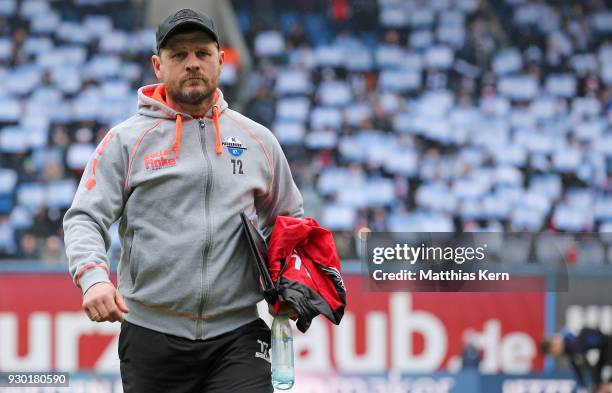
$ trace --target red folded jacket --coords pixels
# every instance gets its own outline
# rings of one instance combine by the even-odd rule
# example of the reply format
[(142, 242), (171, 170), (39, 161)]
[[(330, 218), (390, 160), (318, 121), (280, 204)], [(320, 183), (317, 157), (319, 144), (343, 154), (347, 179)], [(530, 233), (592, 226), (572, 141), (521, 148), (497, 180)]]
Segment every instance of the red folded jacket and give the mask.
[(337, 326), (343, 316), (346, 303), (346, 290), (340, 272), (340, 263), (332, 233), (328, 230), (322, 227), (312, 218), (299, 219), (285, 216), (277, 216), (268, 251), (268, 261), (270, 273), (275, 284), (280, 300), (291, 305), (298, 315), (297, 326), (300, 331), (305, 332), (308, 328), (313, 318), (321, 313)]

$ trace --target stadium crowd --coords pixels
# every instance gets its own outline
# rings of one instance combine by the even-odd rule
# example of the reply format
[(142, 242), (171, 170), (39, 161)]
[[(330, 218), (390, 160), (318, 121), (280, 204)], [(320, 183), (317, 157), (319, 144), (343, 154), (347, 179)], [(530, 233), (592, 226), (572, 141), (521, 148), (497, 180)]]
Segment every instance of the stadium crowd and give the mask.
[[(0, 120), (0, 258), (9, 260), (14, 258), (61, 263), (65, 260), (61, 220), (70, 204), (87, 161), (110, 127), (133, 115), (137, 108), (137, 90), (140, 86), (156, 82), (149, 62), (155, 42), (155, 29), (144, 27), (145, 0), (0, 0)], [(226, 72), (220, 81), (224, 87), (231, 87), (235, 81), (236, 73)], [(112, 231), (114, 237), (111, 250), (116, 256), (119, 250), (116, 225)]]
[[(335, 231), (341, 257), (355, 256), (355, 233), (364, 228), (376, 231), (527, 231), (612, 232), (612, 8), (602, 0), (575, 2), (505, 0), (488, 2), (475, 0), (328, 0), (287, 2), (234, 0), (235, 13), (255, 63), (246, 83), (249, 97), (246, 114), (272, 129), (288, 154), (295, 179), (305, 198), (305, 211)], [(143, 0), (0, 0), (0, 257), (59, 261), (63, 259), (61, 222), (89, 156), (109, 128), (136, 111), (136, 88), (154, 82), (149, 63), (155, 32), (143, 27)], [(223, 83), (229, 87), (234, 83), (235, 73), (227, 73)]]
[[(612, 122), (612, 9), (602, 1), (568, 2), (507, 0), (493, 3), (470, 0), (403, 1), (383, 0), (376, 2), (339, 0), (323, 2), (300, 14), (281, 5), (260, 14), (250, 1), (237, 2), (240, 23), (257, 60), (257, 72), (252, 73), (251, 115), (272, 128), (293, 159), (293, 169), (309, 204), (305, 210), (320, 218), (323, 225), (345, 234), (350, 244), (355, 231), (365, 227), (377, 231), (498, 231), (609, 232), (612, 228), (611, 126)], [(597, 245), (589, 260), (602, 262), (603, 245)]]

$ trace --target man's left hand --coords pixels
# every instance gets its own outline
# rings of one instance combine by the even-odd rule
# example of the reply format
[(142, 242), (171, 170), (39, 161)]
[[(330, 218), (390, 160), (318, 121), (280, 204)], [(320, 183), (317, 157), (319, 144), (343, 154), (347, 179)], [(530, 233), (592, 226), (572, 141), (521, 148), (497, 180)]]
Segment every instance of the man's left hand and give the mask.
[(275, 308), (273, 304), (268, 304), (268, 309), (270, 314), (274, 317), (278, 315), (283, 316), (287, 316), (294, 321), (298, 319), (299, 315), (293, 308), (285, 303), (281, 302), (280, 304), (279, 311), (278, 313), (275, 313)]

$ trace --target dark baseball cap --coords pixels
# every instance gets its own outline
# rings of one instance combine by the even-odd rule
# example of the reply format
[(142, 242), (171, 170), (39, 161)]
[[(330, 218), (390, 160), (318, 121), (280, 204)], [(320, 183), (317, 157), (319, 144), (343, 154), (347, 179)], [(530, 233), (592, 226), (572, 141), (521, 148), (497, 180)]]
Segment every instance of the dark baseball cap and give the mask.
[(218, 32), (211, 17), (203, 12), (191, 9), (181, 9), (167, 17), (159, 26), (156, 35), (157, 53), (158, 53), (172, 33), (181, 27), (189, 25), (202, 30), (209, 34), (219, 46)]

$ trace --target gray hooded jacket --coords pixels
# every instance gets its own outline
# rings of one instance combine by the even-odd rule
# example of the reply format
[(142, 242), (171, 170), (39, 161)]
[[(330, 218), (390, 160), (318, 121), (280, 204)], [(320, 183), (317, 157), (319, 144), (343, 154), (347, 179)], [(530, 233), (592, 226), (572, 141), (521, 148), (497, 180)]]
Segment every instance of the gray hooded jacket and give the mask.
[(257, 218), (264, 235), (270, 236), (276, 215), (303, 216), (302, 198), (292, 178), (287, 161), (277, 140), (267, 128), (228, 108), (221, 92), (216, 90), (214, 107), (201, 120), (173, 110), (165, 102), (165, 88), (160, 84), (139, 88), (139, 113), (111, 129), (93, 154), (85, 170), (73, 202), (64, 219), (65, 240), (70, 272), (76, 285), (85, 293), (95, 283), (109, 281), (107, 251), (110, 245), (109, 226), (118, 219), (122, 251), (118, 269), (118, 290), (124, 297), (130, 312), (125, 315), (127, 321), (156, 331), (192, 339), (206, 339), (232, 330), (257, 318), (256, 303), (262, 299), (241, 227), (240, 211)]

